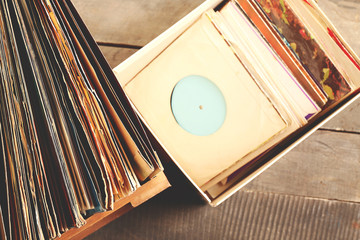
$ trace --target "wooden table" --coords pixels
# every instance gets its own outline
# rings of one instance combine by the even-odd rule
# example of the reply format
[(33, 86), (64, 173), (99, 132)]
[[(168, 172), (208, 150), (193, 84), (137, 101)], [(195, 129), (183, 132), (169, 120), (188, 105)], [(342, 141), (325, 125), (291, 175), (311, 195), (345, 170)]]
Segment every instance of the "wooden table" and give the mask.
[[(183, 177), (173, 181), (173, 187), (88, 237), (87, 240), (96, 239), (179, 239), (183, 240), (204, 239), (344, 239), (360, 239), (360, 99), (332, 120), (280, 160), (276, 164), (220, 206), (214, 209), (203, 203)], [(112, 67), (116, 66), (200, 4), (200, 0), (72, 0)], [(355, 51), (360, 56), (360, 0), (319, 0), (319, 4)], [(179, 175), (176, 169), (168, 169), (176, 175)]]

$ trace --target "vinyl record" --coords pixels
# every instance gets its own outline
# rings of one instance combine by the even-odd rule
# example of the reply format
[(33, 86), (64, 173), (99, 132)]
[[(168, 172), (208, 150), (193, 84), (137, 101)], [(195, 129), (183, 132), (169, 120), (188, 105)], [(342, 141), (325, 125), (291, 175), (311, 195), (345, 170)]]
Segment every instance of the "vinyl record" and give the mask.
[(178, 82), (174, 88), (171, 97), (171, 107), (174, 117), (179, 125), (185, 130), (192, 134), (200, 136), (207, 136), (216, 132), (224, 123), (226, 115), (226, 104), (225, 99), (221, 91), (213, 82), (206, 78), (198, 75), (191, 75), (185, 77)]

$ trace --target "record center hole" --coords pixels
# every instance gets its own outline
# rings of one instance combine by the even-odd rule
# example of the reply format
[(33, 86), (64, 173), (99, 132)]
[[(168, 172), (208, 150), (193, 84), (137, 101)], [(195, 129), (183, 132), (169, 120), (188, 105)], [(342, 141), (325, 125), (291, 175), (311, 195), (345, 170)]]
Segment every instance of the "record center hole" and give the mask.
[(203, 108), (203, 105), (200, 105), (199, 108), (201, 110), (203, 110), (204, 106)]

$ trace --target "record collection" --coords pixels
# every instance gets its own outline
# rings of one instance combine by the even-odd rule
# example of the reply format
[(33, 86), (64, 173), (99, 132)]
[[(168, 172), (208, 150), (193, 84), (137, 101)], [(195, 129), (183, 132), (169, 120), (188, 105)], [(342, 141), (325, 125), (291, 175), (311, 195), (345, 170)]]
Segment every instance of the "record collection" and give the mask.
[(120, 84), (69, 0), (0, 0), (0, 194), (0, 239), (55, 239), (71, 228), (83, 226), (89, 217), (113, 208), (116, 201), (130, 195), (164, 168), (147, 135), (147, 128), (168, 154), (199, 190), (205, 193), (209, 199), (216, 199), (237, 183), (246, 172), (250, 164), (261, 161), (272, 151), (333, 109), (355, 93), (360, 85), (360, 62), (344, 42), (313, 0), (241, 0), (217, 1), (217, 6), (204, 11), (168, 44), (147, 64), (124, 84)]
[(52, 239), (59, 236), (68, 229), (82, 226), (88, 217), (96, 213), (112, 209), (114, 202), (129, 195), (156, 173), (161, 166), (139, 120), (133, 111), (110, 67), (103, 58), (93, 39), (88, 34), (69, 1), (26, 0), (2, 0), (0, 6), (0, 55), (1, 63), (0, 106), (0, 144), (1, 151), (0, 178), (1, 188), (0, 207), (0, 227), (2, 239)]

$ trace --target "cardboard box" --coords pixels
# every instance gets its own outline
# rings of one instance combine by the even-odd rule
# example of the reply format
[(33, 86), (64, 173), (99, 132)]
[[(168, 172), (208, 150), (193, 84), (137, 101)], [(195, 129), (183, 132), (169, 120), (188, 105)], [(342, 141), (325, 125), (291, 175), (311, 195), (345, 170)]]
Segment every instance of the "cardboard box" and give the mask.
[[(217, 206), (269, 167), (288, 152), (313, 133), (320, 127), (349, 105), (359, 97), (357, 89), (353, 93), (344, 98), (332, 108), (324, 113), (319, 114), (316, 118), (311, 120), (303, 127), (280, 143), (277, 147), (266, 154), (266, 157), (251, 166), (251, 171), (248, 171), (242, 178), (220, 195), (213, 200), (203, 191), (196, 184), (169, 151), (165, 148), (163, 143), (159, 141), (167, 153), (175, 163), (189, 179), (197, 189), (202, 196), (213, 206)], [(212, 0), (208, 0), (193, 11), (132, 56), (114, 69), (115, 74), (120, 82), (123, 87), (144, 68), (178, 37), (207, 10), (215, 8), (226, 1)], [(359, 63), (359, 60), (351, 49), (336, 31), (335, 32), (346, 49)], [(148, 128), (153, 134), (156, 139), (159, 140), (153, 130), (149, 125), (140, 112), (138, 111), (140, 117)], [(317, 9), (320, 15), (324, 16), (323, 12)], [(136, 105), (133, 106), (136, 110)]]

